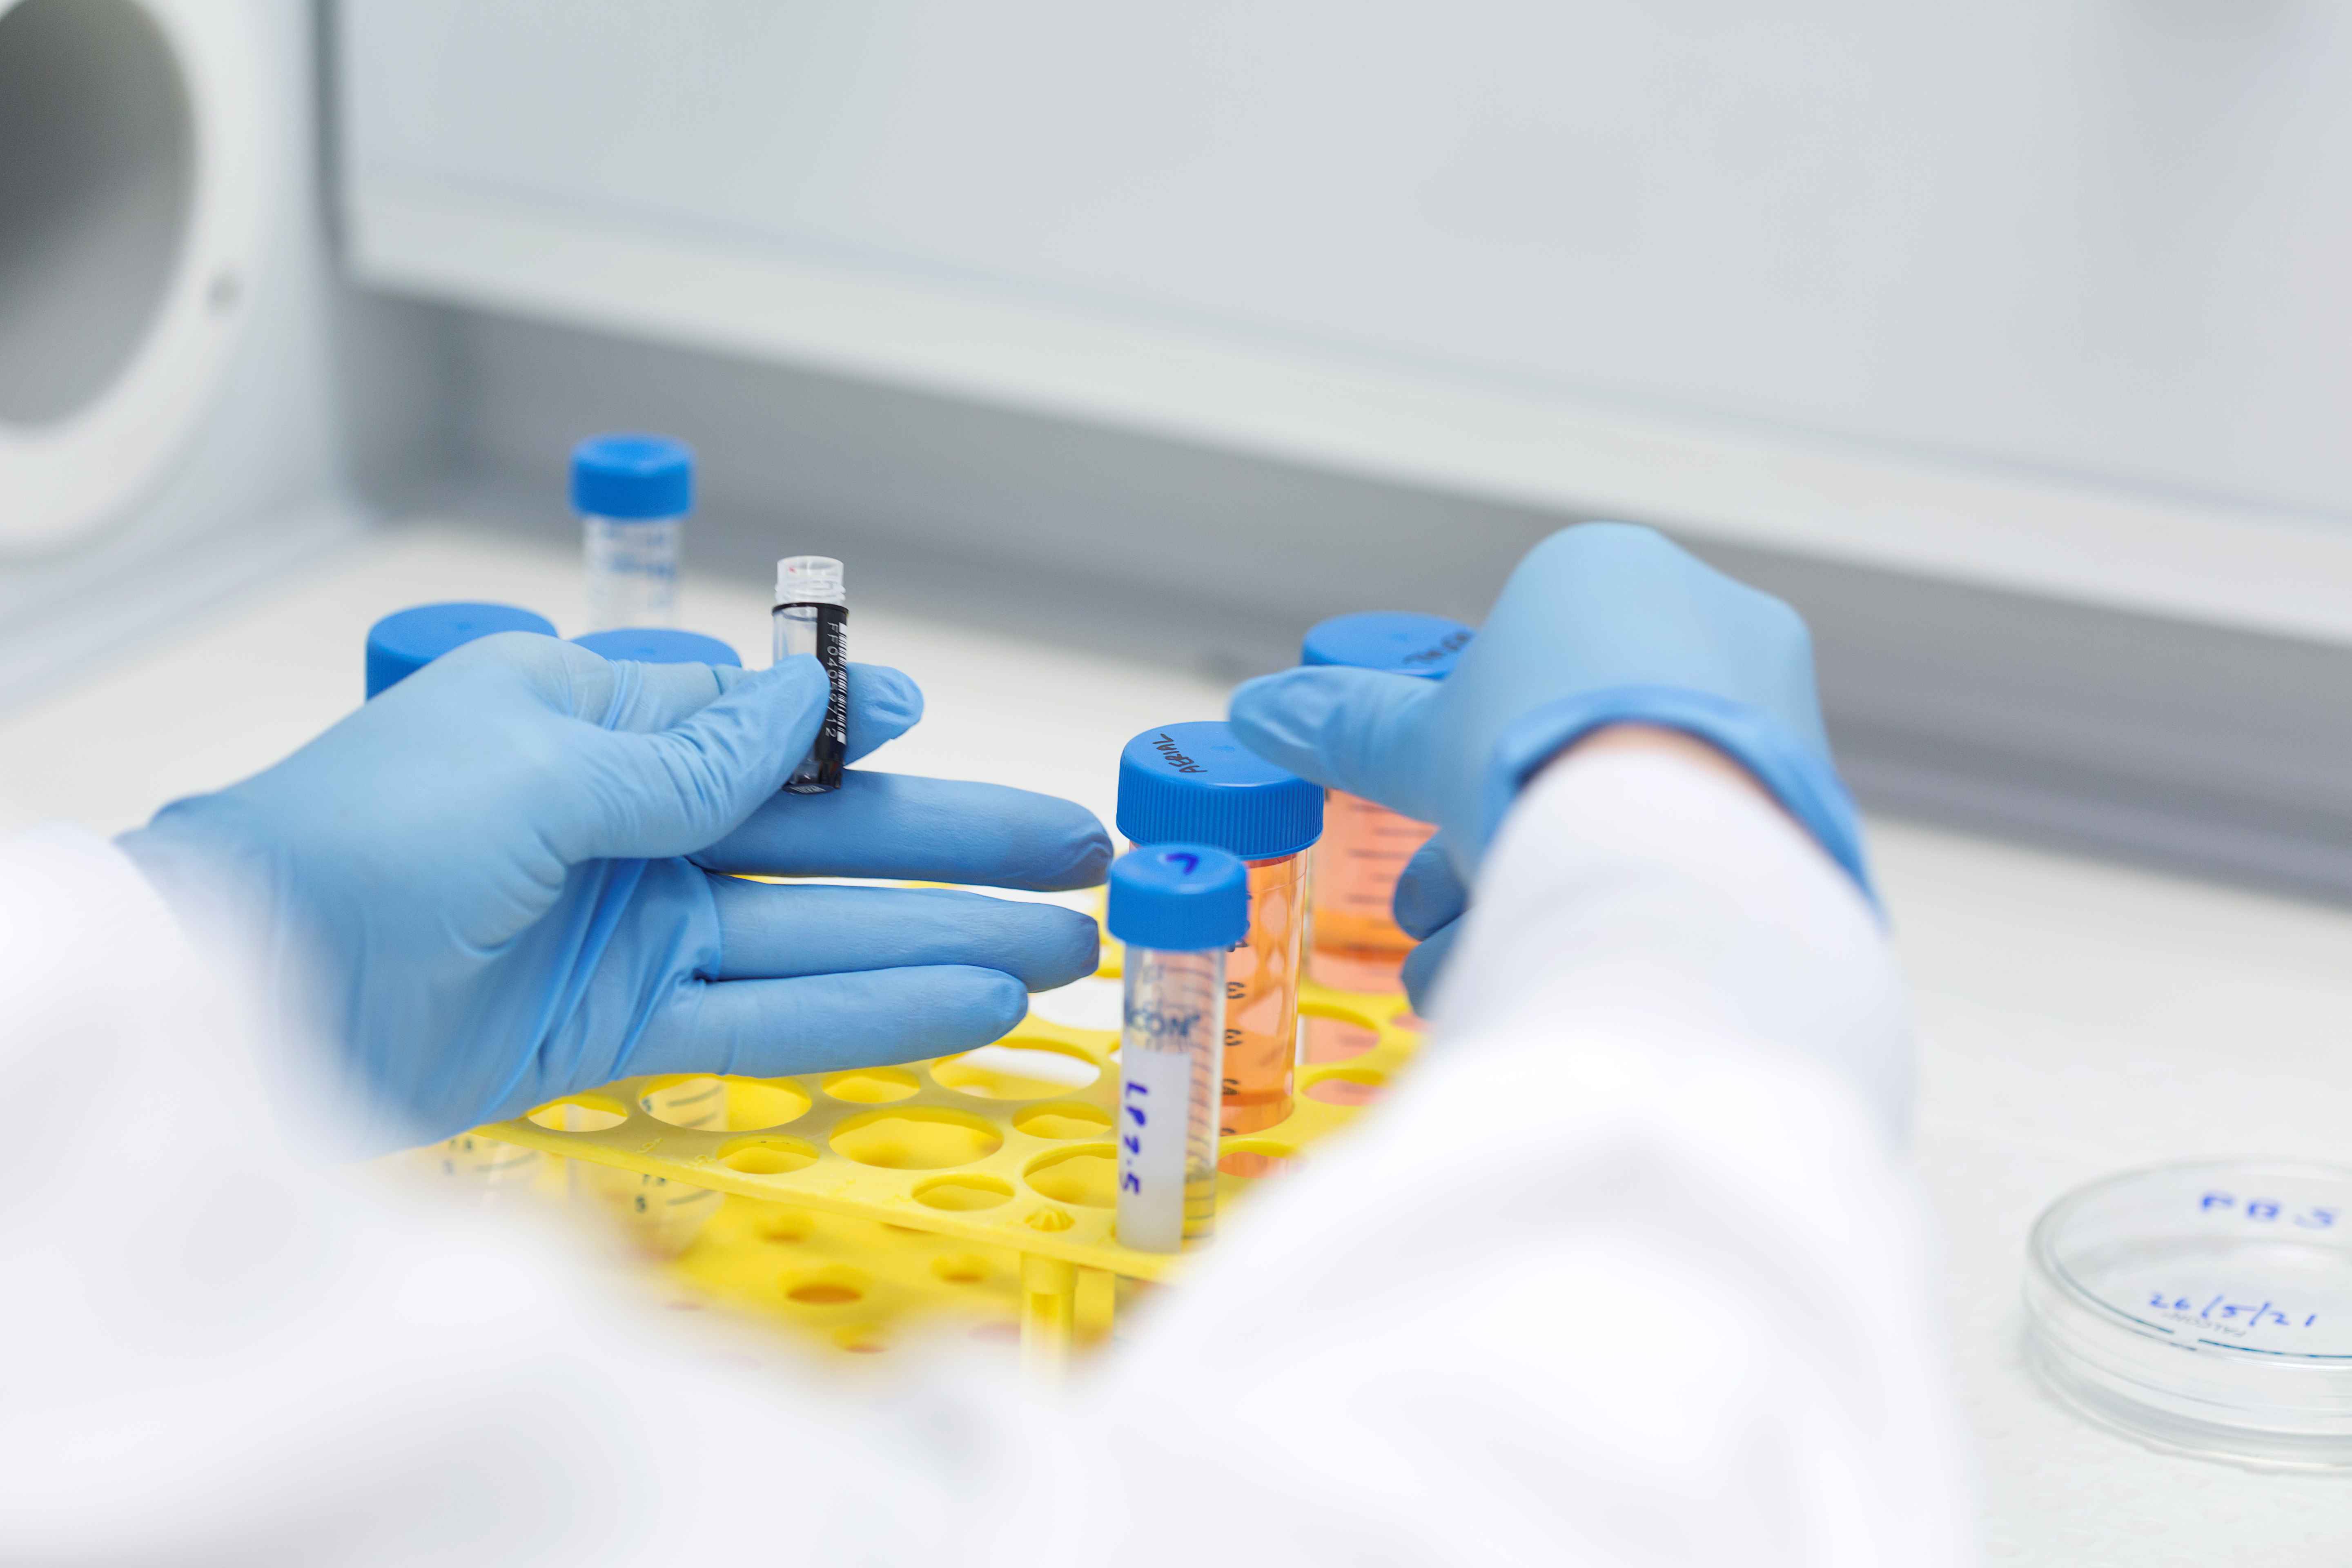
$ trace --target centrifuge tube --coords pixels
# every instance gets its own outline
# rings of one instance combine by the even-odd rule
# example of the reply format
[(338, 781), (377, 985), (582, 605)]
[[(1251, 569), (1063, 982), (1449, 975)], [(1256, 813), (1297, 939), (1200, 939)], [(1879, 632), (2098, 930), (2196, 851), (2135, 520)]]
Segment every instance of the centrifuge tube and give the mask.
[[(515, 606), (488, 602), (452, 602), (416, 606), (384, 616), (369, 628), (364, 652), (364, 693), (371, 700), (446, 652), (478, 638), (500, 632), (519, 631), (552, 637), (555, 627), (542, 616)], [(470, 1196), (497, 1200), (529, 1191), (545, 1164), (539, 1152), (467, 1131), (420, 1151), (422, 1168)]]
[(591, 630), (666, 626), (674, 619), (677, 582), (684, 520), (692, 504), (693, 456), (685, 443), (659, 436), (618, 434), (592, 437), (577, 444), (572, 455), (571, 490), (574, 509), (582, 520), (588, 616)]
[(371, 700), (446, 653), (478, 638), (499, 632), (523, 632), (552, 637), (556, 628), (546, 618), (526, 609), (502, 604), (467, 601), (423, 605), (385, 616), (370, 626), (364, 655), (364, 694)]
[(774, 659), (791, 657), (814, 654), (826, 671), (831, 689), (824, 718), (810, 752), (791, 774), (784, 788), (798, 794), (825, 793), (840, 788), (846, 748), (846, 705), (845, 598), (842, 562), (833, 558), (803, 555), (778, 561), (772, 623)]
[[(1314, 852), (1309, 973), (1316, 981), (1340, 990), (1381, 993), (1401, 992), (1402, 962), (1416, 943), (1394, 921), (1392, 909), (1398, 877), (1435, 828), (1360, 797), (1336, 789), (1328, 795), (1325, 835)], [(1310, 629), (1302, 647), (1302, 664), (1360, 668), (1437, 680), (1447, 675), (1475, 634), (1469, 626), (1444, 617), (1413, 613), (1375, 612), (1333, 617)], [(1309, 1020), (1307, 1029), (1307, 1059), (1326, 1059), (1370, 1047), (1370, 1033), (1328, 1020)], [(1326, 1037), (1353, 1033), (1364, 1037), (1359, 1043)]]
[[(720, 1192), (624, 1169), (575, 1160), (572, 1165), (572, 1193), (614, 1210), (638, 1247), (655, 1257), (673, 1258), (689, 1247), (724, 1201)], [(609, 658), (647, 663), (693, 663), (740, 668), (740, 659), (730, 645), (701, 634), (666, 627), (630, 627), (588, 634), (574, 642)], [(716, 1076), (698, 1075), (657, 1082), (638, 1102), (646, 1112), (670, 1125), (702, 1130), (726, 1129), (726, 1085)]]
[(1298, 1045), (1298, 993), (1306, 924), (1307, 853), (1322, 832), (1323, 791), (1248, 752), (1221, 721), (1195, 721), (1146, 731), (1122, 751), (1117, 817), (1120, 831), (1139, 848), (1189, 842), (1214, 847), (1246, 862), (1250, 912), (1246, 935), (1227, 953), (1221, 1129), (1227, 1135), (1255, 1131), (1283, 1121), (1291, 1112)]
[(1169, 1253), (1208, 1237), (1214, 1225), (1224, 1037), (1226, 950), (1244, 936), (1248, 923), (1246, 872), (1236, 857), (1204, 845), (1172, 845), (1129, 852), (1111, 868), (1107, 909), (1108, 929), (1126, 944), (1117, 1134), (1118, 1152), (1116, 1234), (1122, 1246)]

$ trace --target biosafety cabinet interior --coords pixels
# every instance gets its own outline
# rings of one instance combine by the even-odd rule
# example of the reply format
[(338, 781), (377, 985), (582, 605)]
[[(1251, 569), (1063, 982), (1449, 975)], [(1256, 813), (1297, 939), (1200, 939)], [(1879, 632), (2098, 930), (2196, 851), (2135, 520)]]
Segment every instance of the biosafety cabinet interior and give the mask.
[(1778, 11), (1763, 47), (1748, 16), (1564, 8), (1498, 0), (1428, 20), (1315, 9), (1120, 13), (1038, 1), (1005, 7), (495, 0), (16, 0), (0, 8), (0, 668), (16, 697), (361, 531), (429, 513), (494, 530), (562, 528), (557, 471), (571, 438), (613, 426), (668, 430), (702, 451), (706, 508), (689, 566), (748, 572), (785, 521), (854, 539), (876, 599), (1238, 675), (1282, 662), (1306, 624), (1370, 604), (1473, 617), (1517, 552), (1560, 523), (1601, 515), (1653, 522), (1807, 611), (1847, 770), (1872, 805), (2340, 898), (2352, 889), (2345, 727), (2314, 721), (2352, 679), (2352, 367), (2344, 342), (2352, 26), (2332, 7), (2049, 6), (2011, 0), (1934, 17), (1811, 3)]

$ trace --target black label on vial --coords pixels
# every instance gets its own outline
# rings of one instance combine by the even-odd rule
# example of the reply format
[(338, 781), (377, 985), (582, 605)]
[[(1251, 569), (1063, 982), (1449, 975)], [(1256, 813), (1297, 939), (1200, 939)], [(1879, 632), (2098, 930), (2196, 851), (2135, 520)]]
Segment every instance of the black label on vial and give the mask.
[(824, 717), (807, 758), (795, 769), (784, 787), (793, 793), (814, 794), (839, 789), (845, 760), (847, 699), (845, 635), (846, 607), (836, 605), (808, 605), (814, 613), (814, 654), (826, 673), (830, 688)]

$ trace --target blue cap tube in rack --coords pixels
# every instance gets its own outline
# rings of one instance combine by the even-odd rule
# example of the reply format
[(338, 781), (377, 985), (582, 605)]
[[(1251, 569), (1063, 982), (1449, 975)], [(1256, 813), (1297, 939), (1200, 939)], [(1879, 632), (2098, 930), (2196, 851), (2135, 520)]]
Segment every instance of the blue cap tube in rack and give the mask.
[(1222, 1093), (1226, 953), (1248, 931), (1248, 879), (1240, 858), (1207, 845), (1170, 845), (1131, 851), (1114, 864), (1108, 878), (1107, 924), (1125, 945), (1116, 1235), (1122, 1246), (1169, 1254), (1206, 1237), (1213, 1229)]
[(1440, 679), (1449, 673), (1475, 634), (1470, 626), (1447, 617), (1413, 612), (1365, 612), (1332, 617), (1315, 625), (1303, 638), (1300, 661), (1303, 665), (1350, 667)]
[(1120, 758), (1117, 818), (1118, 827), (1138, 848), (1180, 844), (1205, 844), (1245, 861), (1251, 911), (1246, 940), (1229, 956), (1222, 1131), (1228, 1135), (1262, 1131), (1290, 1115), (1297, 1048), (1297, 999), (1306, 928), (1307, 852), (1323, 830), (1323, 790), (1247, 751), (1222, 721), (1193, 721), (1147, 731), (1129, 742)]
[[(1334, 789), (1326, 799), (1326, 835), (1314, 852), (1309, 971), (1315, 980), (1344, 991), (1394, 994), (1402, 990), (1402, 967), (1415, 942), (1392, 919), (1398, 879), (1435, 829), (1371, 801)], [(1367, 612), (1328, 618), (1311, 628), (1302, 642), (1301, 663), (1346, 667), (1434, 680), (1445, 679), (1475, 637), (1473, 628), (1446, 617), (1412, 612)], [(1339, 1059), (1370, 1048), (1377, 1037), (1370, 1030), (1320, 1017), (1305, 1026), (1304, 1054), (1308, 1062)]]
[(588, 616), (591, 630), (667, 626), (673, 618), (683, 523), (693, 500), (693, 453), (683, 442), (661, 436), (621, 433), (593, 437), (579, 443), (571, 453), (570, 487), (573, 509), (582, 520)]

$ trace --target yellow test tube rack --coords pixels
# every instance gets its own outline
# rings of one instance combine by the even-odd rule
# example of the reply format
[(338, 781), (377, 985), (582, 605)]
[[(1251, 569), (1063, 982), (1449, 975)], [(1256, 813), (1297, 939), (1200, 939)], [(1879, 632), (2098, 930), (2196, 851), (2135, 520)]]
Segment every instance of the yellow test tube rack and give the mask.
[[(994, 1068), (963, 1056), (808, 1077), (726, 1080), (729, 1107), (724, 1131), (672, 1126), (646, 1108), (676, 1078), (634, 1078), (563, 1100), (473, 1135), (730, 1195), (672, 1270), (694, 1296), (790, 1323), (842, 1353), (873, 1353), (907, 1333), (962, 1331), (1019, 1338), (1024, 1363), (1039, 1375), (1055, 1375), (1075, 1352), (1109, 1338), (1122, 1291), (1171, 1279), (1196, 1257), (1133, 1251), (1114, 1239), (1117, 1033), (1057, 1025), (1033, 1015), (1000, 1046), (1055, 1055), (1095, 1071), (1083, 1088)], [(1301, 1015), (1318, 1037), (1364, 1047), (1359, 1053), (1299, 1066), (1293, 1114), (1273, 1127), (1222, 1141), (1219, 1219), (1318, 1142), (1349, 1124), (1403, 1066), (1417, 1044), (1404, 998), (1332, 991), (1303, 984)], [(1119, 974), (1117, 946), (1109, 943), (1102, 977)]]

